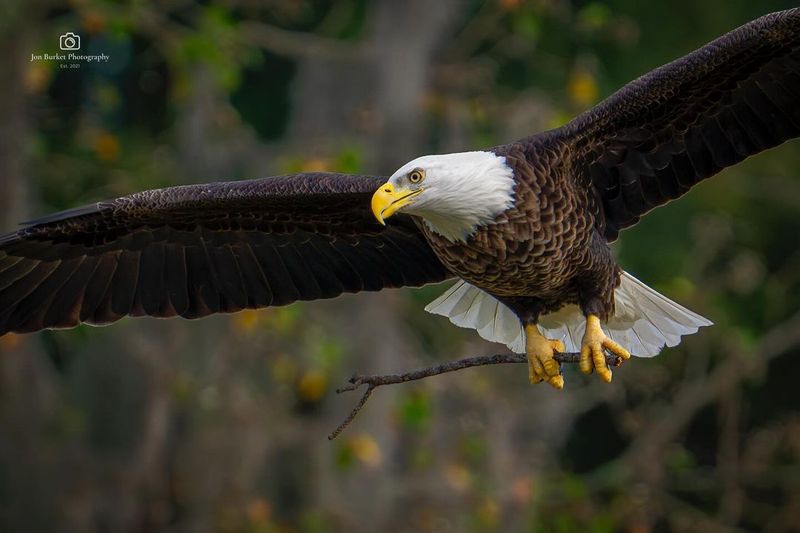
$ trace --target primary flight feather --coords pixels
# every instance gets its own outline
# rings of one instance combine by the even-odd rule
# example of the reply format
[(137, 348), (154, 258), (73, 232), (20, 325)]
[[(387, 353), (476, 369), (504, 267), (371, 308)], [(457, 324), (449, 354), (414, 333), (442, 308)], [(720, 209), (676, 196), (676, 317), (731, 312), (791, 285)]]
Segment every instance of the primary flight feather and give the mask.
[(660, 295), (617, 267), (608, 244), (650, 210), (684, 194), (694, 185), (726, 167), (800, 135), (800, 8), (760, 17), (693, 52), (634, 81), (566, 126), (488, 150), (421, 157), (403, 166), (389, 178), (317, 173), (151, 190), (42, 218), (0, 238), (0, 334), (111, 323), (125, 316), (196, 317), (393, 287), (418, 286), (457, 277), (459, 282), (425, 309), (528, 355), (530, 380), (563, 387), (556, 351), (581, 351), (581, 370), (612, 380), (603, 354), (652, 356), (711, 322)]

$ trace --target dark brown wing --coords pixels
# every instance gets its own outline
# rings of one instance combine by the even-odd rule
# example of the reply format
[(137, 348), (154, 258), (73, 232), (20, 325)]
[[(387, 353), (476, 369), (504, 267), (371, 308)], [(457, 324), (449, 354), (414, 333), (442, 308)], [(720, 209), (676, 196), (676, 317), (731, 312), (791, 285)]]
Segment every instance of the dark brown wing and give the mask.
[(373, 291), (391, 287), (414, 286), (441, 281), (451, 276), (435, 256), (412, 219), (406, 216), (392, 217), (385, 227), (376, 222), (369, 209), (371, 195), (384, 178), (328, 174), (302, 174), (247, 181), (187, 186), (148, 191), (43, 218), (14, 233), (0, 238), (0, 334), (77, 326), (81, 322), (104, 325), (127, 315), (198, 318), (213, 313), (288, 304), (297, 300), (332, 298), (344, 292)]
[(610, 241), (616, 238), (620, 230), (635, 224), (644, 213), (685, 193), (694, 185), (724, 168), (800, 134), (800, 9), (796, 8), (759, 18), (719, 38), (705, 46), (632, 82), (610, 97), (553, 134), (554, 138), (567, 143), (573, 155), (573, 174), (595, 190), (605, 213), (605, 235)]

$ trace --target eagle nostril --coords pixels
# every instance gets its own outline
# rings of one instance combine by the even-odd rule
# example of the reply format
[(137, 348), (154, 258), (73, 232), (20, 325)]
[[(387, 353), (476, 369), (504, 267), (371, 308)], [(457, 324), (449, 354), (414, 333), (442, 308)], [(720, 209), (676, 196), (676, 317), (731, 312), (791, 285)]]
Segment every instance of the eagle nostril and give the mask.
[(388, 193), (392, 192), (391, 188), (388, 187), (384, 189), (384, 192)]

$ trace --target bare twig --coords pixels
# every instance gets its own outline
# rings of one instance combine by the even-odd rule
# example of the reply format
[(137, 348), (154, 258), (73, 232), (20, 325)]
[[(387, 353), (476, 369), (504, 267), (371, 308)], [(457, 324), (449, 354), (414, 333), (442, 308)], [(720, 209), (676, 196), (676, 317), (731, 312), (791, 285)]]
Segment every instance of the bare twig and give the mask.
[[(353, 375), (349, 380), (347, 385), (336, 390), (339, 393), (355, 390), (363, 385), (367, 385), (367, 388), (357, 404), (341, 424), (327, 436), (329, 440), (336, 438), (354, 419), (365, 405), (374, 389), (381, 386), (408, 382), (477, 366), (516, 363), (526, 363), (528, 358), (523, 354), (496, 354), (492, 355), (471, 357), (445, 363), (400, 374), (370, 375)], [(577, 363), (580, 359), (580, 353), (562, 353), (554, 355), (554, 359), (560, 363)], [(622, 363), (621, 359), (615, 355), (606, 354), (606, 361), (609, 366), (617, 367)]]

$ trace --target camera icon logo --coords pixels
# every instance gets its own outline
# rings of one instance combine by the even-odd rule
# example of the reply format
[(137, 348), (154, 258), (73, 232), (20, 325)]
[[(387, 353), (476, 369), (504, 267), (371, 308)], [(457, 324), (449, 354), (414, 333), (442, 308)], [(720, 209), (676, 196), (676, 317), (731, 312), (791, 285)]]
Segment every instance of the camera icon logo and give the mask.
[(59, 37), (59, 45), (60, 49), (68, 51), (73, 50), (79, 50), (81, 46), (81, 40), (80, 36), (76, 34), (71, 32), (67, 32)]

